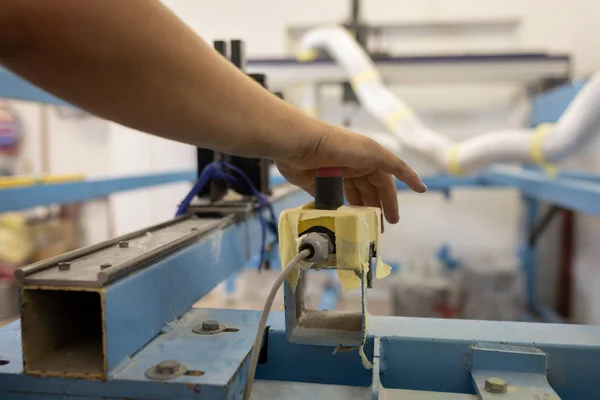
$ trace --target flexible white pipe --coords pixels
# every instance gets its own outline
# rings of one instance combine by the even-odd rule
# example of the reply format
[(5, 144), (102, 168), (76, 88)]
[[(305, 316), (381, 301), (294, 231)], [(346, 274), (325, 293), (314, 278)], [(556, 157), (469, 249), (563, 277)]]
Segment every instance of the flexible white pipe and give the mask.
[(301, 40), (300, 49), (303, 55), (321, 48), (327, 50), (332, 58), (346, 71), (359, 100), (365, 109), (376, 118), (386, 124), (395, 137), (407, 150), (416, 154), (433, 164), (439, 169), (451, 172), (468, 172), (494, 162), (536, 162), (557, 161), (578, 151), (600, 132), (600, 72), (595, 74), (572, 102), (558, 122), (544, 133), (535, 134), (533, 129), (519, 129), (491, 132), (483, 134), (460, 143), (456, 143), (426, 127), (410, 108), (405, 103), (386, 88), (378, 74), (372, 61), (346, 30), (337, 26), (312, 29)]

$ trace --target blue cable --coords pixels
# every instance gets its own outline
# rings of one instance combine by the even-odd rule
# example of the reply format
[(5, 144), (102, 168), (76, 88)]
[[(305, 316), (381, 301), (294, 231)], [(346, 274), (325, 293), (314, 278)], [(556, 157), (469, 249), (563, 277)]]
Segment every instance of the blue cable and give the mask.
[[(241, 170), (235, 166), (224, 162), (214, 162), (207, 165), (202, 172), (198, 180), (179, 206), (176, 215), (179, 216), (185, 213), (193, 200), (204, 188), (209, 181), (217, 179), (229, 181), (237, 185), (245, 184), (250, 190), (257, 200), (259, 206), (258, 213), (259, 220), (261, 224), (262, 238), (259, 267), (265, 262), (266, 256), (266, 230), (269, 229), (278, 237), (277, 220), (274, 210), (268, 198), (255, 187), (247, 175)], [(267, 208), (269, 212), (271, 220), (267, 222), (263, 214), (263, 208)], [(227, 173), (225, 169), (226, 168), (234, 172), (243, 180), (241, 181), (236, 177)]]

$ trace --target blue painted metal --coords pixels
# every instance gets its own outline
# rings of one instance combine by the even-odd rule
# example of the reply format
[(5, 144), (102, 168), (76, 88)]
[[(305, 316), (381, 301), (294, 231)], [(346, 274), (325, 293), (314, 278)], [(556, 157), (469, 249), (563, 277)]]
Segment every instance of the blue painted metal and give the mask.
[[(165, 324), (180, 316), (199, 299), (232, 273), (242, 267), (251, 254), (248, 249), (254, 252), (259, 251), (261, 242), (261, 224), (255, 216), (244, 222), (237, 223), (217, 232), (208, 235), (203, 240), (180, 251), (139, 272), (108, 286), (105, 290), (104, 301), (108, 370), (112, 371), (130, 354), (136, 351), (160, 332)], [(274, 203), (273, 205), (277, 213), (284, 209), (297, 206), (306, 195), (298, 190)], [(124, 305), (128, 309), (127, 313), (122, 312)], [(275, 239), (269, 231), (270, 240)]]
[(553, 179), (540, 172), (526, 170), (518, 168), (493, 168), (486, 172), (483, 177), (484, 181), (494, 184), (501, 184), (514, 187), (524, 195), (531, 198), (548, 202), (572, 210), (600, 217), (600, 184), (592, 182), (558, 178), (559, 179)]
[[(131, 359), (105, 381), (73, 379), (43, 378), (23, 375), (20, 348), (20, 333), (17, 324), (0, 329), (0, 346), (2, 357), (11, 363), (0, 368), (0, 398), (4, 398), (4, 393), (38, 394), (37, 399), (44, 398), (43, 394), (58, 394), (72, 396), (111, 398), (150, 399), (194, 399), (198, 397), (212, 399), (237, 399), (244, 385), (248, 365), (247, 360), (258, 324), (259, 311), (212, 310), (192, 309), (183, 318), (170, 324), (170, 330), (158, 336), (150, 343), (131, 355)], [(203, 376), (183, 376), (167, 382), (157, 382), (147, 379), (144, 375), (145, 370), (161, 361), (174, 359), (185, 365), (188, 369), (206, 372)], [(207, 336), (192, 333), (192, 328), (207, 319), (215, 319), (235, 327), (239, 331)]]
[[(54, 395), (79, 396), (86, 398), (145, 399), (238, 399), (245, 384), (249, 355), (258, 324), (259, 312), (254, 311), (191, 309), (179, 319), (173, 322), (149, 343), (136, 352), (104, 381), (77, 379), (44, 378), (24, 375), (22, 368), (20, 329), (18, 322), (0, 329), (0, 346), (2, 358), (10, 363), (0, 366), (0, 398), (4, 399), (8, 392), (13, 396), (32, 396), (36, 399), (54, 399)], [(296, 345), (286, 342), (284, 314), (278, 311), (270, 316), (268, 324), (266, 363), (258, 365), (257, 378), (267, 380), (305, 382), (364, 387), (371, 386), (371, 371), (363, 368), (357, 351), (332, 354), (333, 347)], [(185, 375), (171, 381), (159, 382), (152, 381), (144, 376), (145, 370), (167, 359), (175, 359), (191, 370), (205, 372), (202, 376)], [(192, 328), (208, 319), (213, 319), (240, 330), (236, 332), (225, 332), (215, 335), (199, 335), (192, 333)], [(373, 339), (369, 338), (364, 347), (369, 360), (373, 358)]]
[(546, 353), (550, 361), (548, 375), (550, 383), (562, 399), (596, 399), (600, 393), (600, 367), (597, 362), (600, 352), (600, 326), (586, 326), (484, 321), (467, 321), (436, 319), (423, 319), (392, 317), (378, 317), (370, 319), (370, 332), (374, 335), (382, 335), (380, 354), (382, 385), (387, 388), (394, 388), (440, 392), (475, 394), (470, 374), (472, 365), (473, 345), (479, 343), (491, 343), (521, 346), (532, 346)]
[(532, 99), (532, 108), (531, 112), (532, 118), (531, 125), (535, 126), (542, 123), (552, 123), (557, 121), (573, 99), (578, 93), (584, 85), (586, 81), (580, 80), (559, 87), (534, 96)]
[(86, 201), (91, 199), (104, 197), (117, 192), (125, 191), (183, 181), (193, 181), (197, 178), (194, 170), (176, 172), (127, 177), (102, 179), (50, 184), (41, 184), (33, 186), (13, 188), (0, 189), (0, 213), (9, 211), (20, 210), (38, 206)]
[(541, 301), (537, 300), (532, 310), (536, 315), (540, 317), (542, 321), (551, 323), (556, 324), (565, 323), (565, 320), (553, 310), (547, 306), (541, 303)]
[(19, 100), (45, 103), (66, 106), (70, 106), (70, 104), (61, 99), (54, 96), (40, 89), (36, 86), (23, 79), (4, 68), (0, 67), (0, 98), (5, 98)]
[[(558, 396), (549, 383), (546, 375), (547, 363), (546, 354), (537, 348), (524, 346), (515, 346), (500, 344), (474, 344), (472, 348), (472, 359), (471, 372), (473, 383), (478, 395), (481, 400), (494, 400), (500, 396), (504, 399), (509, 400), (554, 399), (559, 400)], [(501, 394), (491, 393), (485, 387), (486, 380), (491, 377), (502, 379), (507, 382), (508, 386), (506, 392)]]
[(537, 302), (536, 290), (537, 274), (537, 259), (536, 250), (534, 246), (529, 245), (527, 238), (528, 234), (533, 228), (537, 222), (539, 213), (539, 202), (535, 199), (526, 196), (522, 196), (522, 203), (525, 210), (525, 215), (521, 235), (521, 239), (522, 247), (519, 254), (522, 268), (525, 275), (526, 301), (528, 306), (531, 310), (535, 309)]
[[(357, 350), (332, 354), (336, 345), (328, 346), (323, 345), (313, 346), (291, 343), (287, 339), (284, 313), (278, 312), (270, 315), (269, 319), (267, 363), (258, 365), (256, 375), (257, 379), (284, 381), (321, 383), (333, 385), (343, 385), (367, 387), (371, 385), (372, 373), (363, 367)], [(365, 354), (369, 360), (373, 361), (374, 337), (368, 337), (364, 346)]]
[(226, 279), (225, 284), (225, 291), (227, 295), (231, 295), (235, 290), (236, 286), (237, 274), (238, 273), (234, 272)]

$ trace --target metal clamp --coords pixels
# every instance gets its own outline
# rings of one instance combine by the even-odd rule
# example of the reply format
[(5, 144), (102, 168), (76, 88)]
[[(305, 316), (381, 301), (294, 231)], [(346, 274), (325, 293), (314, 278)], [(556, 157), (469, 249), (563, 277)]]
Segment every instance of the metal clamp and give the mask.
[(547, 360), (545, 352), (533, 347), (493, 344), (478, 344), (473, 346), (472, 367), (471, 375), (475, 389), (480, 400), (560, 400), (560, 398), (550, 385), (546, 375)]

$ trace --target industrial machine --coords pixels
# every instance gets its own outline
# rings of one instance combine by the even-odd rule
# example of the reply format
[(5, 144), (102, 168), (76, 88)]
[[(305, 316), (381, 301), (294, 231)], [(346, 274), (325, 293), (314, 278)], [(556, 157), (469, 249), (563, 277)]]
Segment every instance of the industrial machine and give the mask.
[[(600, 352), (599, 327), (498, 322), (447, 320), (368, 316), (366, 290), (373, 277), (386, 275), (385, 265), (377, 261), (377, 242), (381, 228), (378, 209), (343, 207), (342, 180), (338, 169), (318, 171), (316, 202), (297, 208), (309, 197), (288, 183), (275, 185), (268, 200), (281, 215), (279, 230), (281, 262), (289, 263), (282, 276), (285, 283), (285, 311), (269, 313), (269, 303), (262, 314), (255, 311), (196, 309), (190, 306), (239, 267), (258, 249), (261, 225), (256, 208), (219, 213), (203, 213), (194, 208), (174, 220), (22, 268), (16, 274), (22, 284), (21, 319), (0, 329), (0, 398), (8, 400), (67, 399), (338, 399), (594, 399), (600, 391), (597, 362)], [(302, 300), (303, 270), (335, 267), (345, 285), (362, 287), (363, 299), (361, 309), (350, 313), (306, 311)]]

